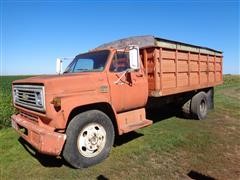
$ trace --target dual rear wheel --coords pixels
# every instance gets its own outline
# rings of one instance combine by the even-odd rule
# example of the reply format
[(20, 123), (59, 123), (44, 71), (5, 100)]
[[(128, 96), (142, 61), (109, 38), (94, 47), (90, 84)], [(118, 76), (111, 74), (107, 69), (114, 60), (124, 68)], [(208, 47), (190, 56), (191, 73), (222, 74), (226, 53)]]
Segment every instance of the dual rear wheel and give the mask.
[(194, 119), (201, 120), (206, 118), (208, 112), (208, 108), (209, 109), (213, 108), (213, 98), (208, 94), (203, 91), (199, 92), (192, 97), (182, 106), (182, 110), (185, 115), (189, 118), (189, 117)]
[(201, 120), (206, 118), (208, 111), (208, 101), (207, 94), (204, 92), (200, 92), (194, 96), (193, 97), (191, 100), (191, 112), (193, 116), (193, 118)]

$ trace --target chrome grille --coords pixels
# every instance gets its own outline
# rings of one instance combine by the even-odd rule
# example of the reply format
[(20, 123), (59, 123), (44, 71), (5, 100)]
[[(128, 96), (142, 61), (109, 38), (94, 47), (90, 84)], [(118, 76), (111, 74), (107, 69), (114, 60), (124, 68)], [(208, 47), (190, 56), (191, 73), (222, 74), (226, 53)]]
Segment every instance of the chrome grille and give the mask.
[(44, 86), (32, 85), (13, 85), (13, 95), (14, 103), (16, 104), (30, 109), (39, 111), (44, 112), (45, 110), (45, 99)]

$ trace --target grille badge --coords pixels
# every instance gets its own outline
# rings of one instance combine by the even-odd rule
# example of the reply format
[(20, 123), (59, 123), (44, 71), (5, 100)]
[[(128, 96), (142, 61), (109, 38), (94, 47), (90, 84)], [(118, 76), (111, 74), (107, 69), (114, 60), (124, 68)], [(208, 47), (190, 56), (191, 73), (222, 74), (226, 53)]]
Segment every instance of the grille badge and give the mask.
[(22, 97), (24, 100), (28, 100), (28, 95), (24, 93), (23, 92)]

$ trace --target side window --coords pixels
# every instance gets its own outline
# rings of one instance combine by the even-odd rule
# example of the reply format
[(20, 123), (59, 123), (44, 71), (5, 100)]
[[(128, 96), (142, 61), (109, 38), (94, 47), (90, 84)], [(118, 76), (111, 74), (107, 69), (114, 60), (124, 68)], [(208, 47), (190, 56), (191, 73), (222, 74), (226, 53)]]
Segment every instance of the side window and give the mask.
[(112, 60), (112, 62), (110, 68), (110, 72), (122, 72), (127, 70), (127, 68), (128, 70), (130, 66), (129, 63), (129, 57), (128, 53), (121, 52), (117, 52), (114, 56)]
[(93, 60), (91, 59), (82, 59), (77, 61), (75, 66), (74, 68), (74, 72), (88, 71), (93, 69)]

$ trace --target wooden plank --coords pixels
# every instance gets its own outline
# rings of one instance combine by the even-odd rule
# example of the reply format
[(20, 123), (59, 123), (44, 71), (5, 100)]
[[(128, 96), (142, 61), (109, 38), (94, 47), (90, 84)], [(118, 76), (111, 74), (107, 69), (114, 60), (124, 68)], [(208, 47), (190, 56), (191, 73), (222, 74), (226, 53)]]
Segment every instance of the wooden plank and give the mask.
[(165, 96), (178, 93), (186, 92), (196, 90), (207, 88), (222, 84), (224, 82), (222, 81), (217, 81), (219, 82), (212, 83), (209, 85), (203, 85), (199, 86), (198, 84), (187, 87), (181, 87), (175, 88), (175, 87), (166, 89), (162, 89), (164, 90), (160, 93), (157, 93), (153, 91), (151, 91), (149, 92), (149, 96), (158, 97)]

